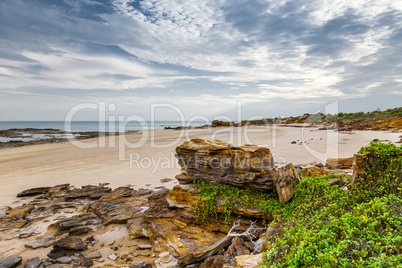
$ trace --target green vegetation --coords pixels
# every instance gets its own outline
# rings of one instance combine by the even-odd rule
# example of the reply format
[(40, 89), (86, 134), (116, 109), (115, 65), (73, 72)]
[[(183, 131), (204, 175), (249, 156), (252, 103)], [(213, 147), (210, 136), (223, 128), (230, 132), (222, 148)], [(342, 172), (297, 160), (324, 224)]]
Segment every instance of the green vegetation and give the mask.
[(205, 221), (208, 216), (216, 216), (216, 203), (221, 202), (225, 207), (225, 217), (228, 225), (230, 221), (230, 213), (238, 206), (254, 207), (262, 210), (266, 213), (280, 216), (281, 221), (272, 221), (269, 226), (278, 230), (276, 237), (269, 237), (270, 250), (264, 254), (264, 259), (262, 267), (402, 267), (402, 146), (372, 142), (369, 146), (362, 148), (359, 153), (365, 153), (370, 165), (366, 165), (363, 181), (345, 186), (331, 185), (327, 181), (335, 175), (316, 178), (310, 177), (305, 179), (299, 184), (295, 186), (295, 195), (289, 203), (280, 204), (274, 194), (266, 194), (251, 190), (246, 190), (224, 185), (215, 187), (198, 180), (196, 184), (199, 191), (203, 197), (199, 203), (198, 209), (200, 218)]

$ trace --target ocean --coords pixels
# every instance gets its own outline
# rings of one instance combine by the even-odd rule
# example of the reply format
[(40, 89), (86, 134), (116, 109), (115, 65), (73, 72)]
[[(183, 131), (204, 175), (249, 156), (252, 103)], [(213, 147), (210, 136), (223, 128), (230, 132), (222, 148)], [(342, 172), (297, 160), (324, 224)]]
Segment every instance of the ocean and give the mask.
[(163, 129), (166, 127), (175, 127), (182, 126), (186, 127), (191, 126), (193, 127), (200, 126), (207, 124), (207, 122), (203, 121), (193, 121), (189, 122), (175, 121), (150, 121), (138, 122), (134, 121), (126, 122), (113, 122), (105, 121), (107, 122), (89, 121), (71, 121), (71, 130), (65, 128), (65, 121), (0, 121), (0, 130), (33, 128), (36, 129), (56, 129), (69, 131), (76, 132), (91, 132), (95, 131), (108, 132), (114, 132), (118, 131), (123, 132), (141, 130)]

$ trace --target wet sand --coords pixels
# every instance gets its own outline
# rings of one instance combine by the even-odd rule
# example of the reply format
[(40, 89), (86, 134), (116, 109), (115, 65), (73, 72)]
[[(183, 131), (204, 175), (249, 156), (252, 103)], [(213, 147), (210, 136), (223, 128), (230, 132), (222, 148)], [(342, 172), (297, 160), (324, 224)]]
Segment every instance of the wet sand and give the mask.
[[(37, 145), (0, 150), (0, 207), (7, 205), (14, 201), (17, 193), (28, 188), (44, 186), (51, 186), (64, 183), (80, 186), (90, 184), (109, 183), (112, 188), (125, 185), (131, 185), (135, 188), (153, 188), (161, 185), (172, 187), (178, 182), (174, 180), (167, 183), (161, 183), (159, 179), (168, 178), (173, 178), (181, 172), (174, 155), (174, 149), (184, 141), (191, 138), (218, 139), (229, 142), (235, 145), (254, 144), (270, 148), (276, 161), (282, 163), (304, 164), (315, 161), (324, 163), (328, 157), (350, 157), (373, 139), (388, 140), (392, 142), (398, 141), (401, 133), (395, 133), (379, 131), (356, 131), (345, 133), (339, 133), (332, 130), (319, 130), (315, 128), (277, 127), (268, 126), (264, 127), (251, 126), (247, 127), (146, 131), (118, 136), (91, 139), (74, 143), (66, 142), (62, 143)], [(296, 140), (296, 144), (290, 143)]]

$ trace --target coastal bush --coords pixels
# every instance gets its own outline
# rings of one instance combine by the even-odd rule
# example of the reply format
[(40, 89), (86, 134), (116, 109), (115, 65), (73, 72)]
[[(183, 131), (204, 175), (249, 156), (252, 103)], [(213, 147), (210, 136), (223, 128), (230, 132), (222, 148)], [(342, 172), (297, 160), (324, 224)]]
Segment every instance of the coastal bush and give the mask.
[(369, 146), (362, 148), (359, 153), (366, 153), (371, 164), (366, 166), (363, 181), (345, 187), (329, 185), (324, 177), (316, 178), (307, 178), (297, 185), (293, 202), (295, 202), (294, 214), (284, 225), (272, 221), (271, 226), (281, 226), (282, 230), (281, 235), (273, 238), (270, 250), (265, 253), (263, 267), (402, 267), (402, 200), (400, 192), (402, 149), (392, 144), (384, 144), (373, 141)]

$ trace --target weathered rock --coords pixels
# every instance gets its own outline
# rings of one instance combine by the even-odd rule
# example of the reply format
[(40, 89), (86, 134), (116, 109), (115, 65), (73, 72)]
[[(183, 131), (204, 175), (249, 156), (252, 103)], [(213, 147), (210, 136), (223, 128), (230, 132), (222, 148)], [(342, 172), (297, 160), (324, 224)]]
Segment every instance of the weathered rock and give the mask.
[(330, 168), (351, 168), (353, 163), (353, 157), (348, 157), (350, 158), (328, 158), (326, 161), (326, 166)]
[(36, 187), (38, 188), (33, 188), (25, 190), (17, 194), (17, 197), (21, 197), (30, 196), (36, 195), (45, 194), (49, 191), (51, 187)]
[(39, 227), (35, 228), (29, 227), (13, 234), (9, 239), (17, 238), (17, 237), (21, 239), (23, 238), (27, 238), (33, 236), (34, 236), (40, 233), (40, 229)]
[[(88, 232), (90, 230), (95, 229), (101, 225), (102, 221), (96, 214), (89, 212), (91, 213), (85, 213), (61, 220), (52, 225), (52, 227), (56, 227), (57, 228), (59, 232), (79, 232), (77, 233), (84, 231)], [(80, 228), (86, 228), (84, 229), (78, 229)]]
[(33, 221), (51, 216), (53, 215), (61, 209), (68, 208), (76, 208), (76, 204), (71, 202), (55, 201), (51, 201), (53, 202), (44, 202), (35, 206), (35, 207), (25, 218), (29, 221)]
[(85, 234), (92, 230), (90, 227), (84, 226), (79, 226), (81, 227), (76, 227), (71, 229), (70, 228), (69, 235), (73, 236), (77, 236), (80, 235)]
[(14, 257), (5, 258), (7, 259), (0, 260), (0, 267), (3, 268), (13, 268), (18, 266), (22, 261), (22, 257), (18, 256), (12, 256)]
[(29, 214), (34, 208), (34, 206), (29, 204), (30, 205), (25, 205), (13, 208), (9, 208), (7, 211), (5, 216), (0, 217), (0, 230), (6, 230), (16, 228), (20, 228), (24, 226), (27, 222), (26, 218)]
[(55, 238), (53, 237), (47, 236), (43, 236), (35, 240), (28, 242), (30, 243), (25, 244), (25, 247), (35, 249), (44, 247), (42, 248), (44, 248), (52, 246), (55, 240)]
[(67, 192), (64, 197), (67, 199), (74, 199), (85, 198), (98, 199), (104, 195), (111, 192), (113, 190), (112, 189), (103, 185), (97, 186), (89, 185), (85, 185), (87, 186), (83, 186), (79, 189), (74, 189), (70, 191)]
[(166, 183), (171, 181), (174, 179), (168, 178), (162, 178), (164, 179), (160, 179), (161, 183)]
[(43, 268), (45, 267), (43, 261), (42, 261), (37, 258), (31, 258), (33, 259), (29, 259), (25, 264), (24, 268)]
[(367, 155), (365, 154), (354, 154), (353, 159), (353, 168), (352, 183), (356, 182), (361, 181), (363, 180), (363, 176), (366, 164), (367, 164)]
[(118, 255), (116, 254), (112, 254), (108, 256), (108, 258), (114, 261), (116, 261), (118, 259)]
[(128, 220), (134, 218), (137, 213), (142, 211), (148, 207), (148, 201), (143, 198), (139, 198), (131, 197), (129, 198), (113, 200), (107, 200), (97, 201), (90, 205), (87, 212), (92, 212), (104, 220), (104, 225), (115, 223), (119, 224), (123, 223), (127, 223)]
[(102, 258), (102, 254), (98, 251), (97, 251), (90, 253), (84, 256), (87, 258), (90, 259), (98, 259)]
[(87, 247), (86, 246), (80, 237), (70, 237), (68, 238), (64, 238), (60, 239), (53, 243), (55, 249), (56, 248), (73, 250), (83, 250)]
[(317, 177), (324, 176), (328, 175), (328, 171), (324, 168), (315, 166), (316, 165), (308, 165), (301, 169), (301, 175), (304, 177)]
[(228, 257), (220, 255), (216, 255), (214, 259), (209, 268), (221, 268), (225, 265), (229, 264), (230, 260)]
[(190, 252), (182, 257), (180, 257), (178, 261), (179, 265), (183, 266), (191, 264), (195, 262), (198, 262), (203, 260), (210, 256), (214, 255), (222, 249), (230, 244), (233, 237), (227, 236), (224, 237), (209, 244), (203, 247), (200, 247), (191, 252)]
[(70, 184), (60, 184), (62, 185), (57, 185), (53, 187), (50, 188), (46, 195), (49, 197), (54, 198), (60, 198), (64, 197), (68, 190), (69, 190), (70, 186)]
[(292, 165), (286, 165), (286, 166), (279, 168), (272, 169), (274, 170), (276, 174), (277, 175), (273, 177), (273, 179), (275, 186), (276, 191), (280, 202), (287, 202), (293, 197), (294, 193), (294, 186), (300, 182), (300, 179), (298, 173), (294, 168)]
[(235, 257), (236, 267), (241, 268), (256, 268), (260, 267), (259, 264), (260, 263), (262, 262), (262, 254), (257, 254), (259, 255), (244, 255)]
[(143, 214), (139, 212), (138, 217), (136, 214), (136, 218), (128, 220), (127, 225), (129, 234), (131, 239), (142, 237), (148, 237), (149, 235), (148, 230), (148, 226), (147, 222), (146, 222)]
[(274, 168), (274, 163), (273, 158), (269, 149), (252, 145), (248, 145), (237, 147), (221, 141), (215, 140), (214, 141), (198, 139), (193, 139), (184, 143), (176, 148), (176, 156), (182, 168), (182, 174), (176, 176), (180, 183), (185, 184), (193, 183), (194, 179), (200, 178), (205, 181), (214, 185), (225, 184), (262, 191), (272, 190), (274, 187), (274, 179), (277, 183), (275, 185), (280, 187), (275, 190), (284, 193), (283, 187), (289, 187), (291, 181), (295, 182), (299, 181), (298, 173), (294, 171), (293, 165), (280, 168)]
[(144, 261), (142, 262), (133, 262), (130, 266), (130, 268), (152, 268), (152, 264)]

